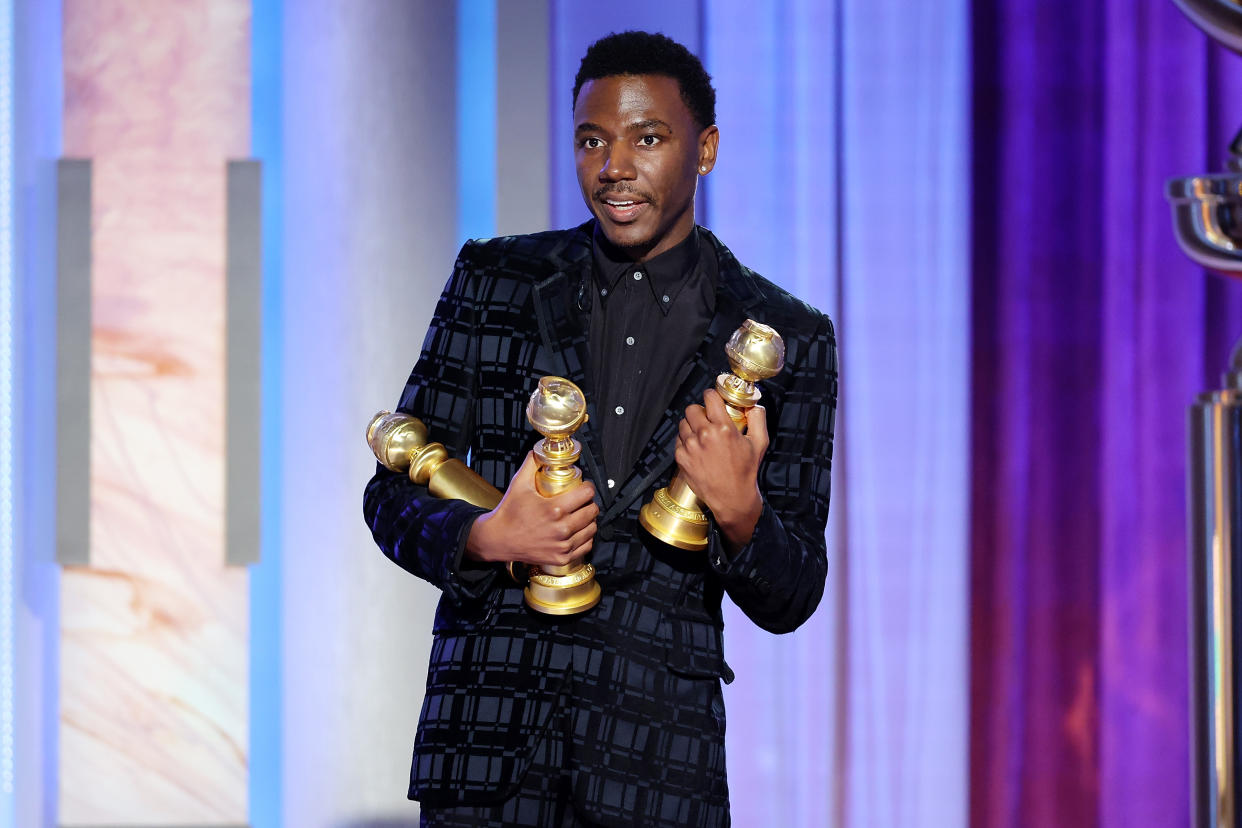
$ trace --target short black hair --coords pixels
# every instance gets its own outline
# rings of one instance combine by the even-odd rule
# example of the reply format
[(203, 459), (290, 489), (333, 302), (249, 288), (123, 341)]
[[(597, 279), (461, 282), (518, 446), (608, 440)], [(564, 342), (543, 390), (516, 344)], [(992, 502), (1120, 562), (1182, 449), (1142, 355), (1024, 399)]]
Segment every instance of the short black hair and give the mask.
[(700, 60), (683, 45), (662, 34), (642, 31), (626, 31), (612, 34), (598, 40), (589, 47), (581, 62), (574, 82), (572, 102), (575, 107), (580, 88), (588, 81), (618, 75), (633, 75), (652, 74), (670, 77), (679, 83), (682, 98), (701, 129), (714, 124), (716, 94), (709, 75)]

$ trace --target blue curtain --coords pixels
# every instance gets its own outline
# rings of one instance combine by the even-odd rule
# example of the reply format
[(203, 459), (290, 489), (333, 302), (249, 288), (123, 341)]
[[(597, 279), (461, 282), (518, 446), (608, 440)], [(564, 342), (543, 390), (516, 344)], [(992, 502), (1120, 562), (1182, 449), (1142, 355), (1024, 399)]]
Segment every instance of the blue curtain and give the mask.
[(714, 2), (705, 4), (704, 54), (720, 95), (721, 159), (709, 179), (706, 222), (745, 262), (833, 316), (839, 336), (841, 381), (829, 546), (831, 584), (818, 614), (792, 637), (774, 640), (736, 613), (727, 619), (727, 653), (739, 677), (728, 694), (730, 775), (738, 824), (948, 826), (966, 820), (968, 339), (968, 45), (965, 2), (922, 4), (841, 1), (768, 4)]

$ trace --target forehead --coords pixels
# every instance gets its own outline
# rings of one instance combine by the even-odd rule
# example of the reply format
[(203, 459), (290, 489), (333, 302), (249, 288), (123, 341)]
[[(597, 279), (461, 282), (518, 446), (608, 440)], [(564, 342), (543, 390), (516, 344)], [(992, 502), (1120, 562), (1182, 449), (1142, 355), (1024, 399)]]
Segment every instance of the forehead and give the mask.
[(693, 118), (681, 95), (680, 84), (676, 79), (662, 75), (616, 75), (587, 81), (581, 87), (574, 109), (574, 125), (586, 121), (603, 124), (613, 122), (622, 125), (632, 122), (655, 119), (681, 125), (691, 122)]

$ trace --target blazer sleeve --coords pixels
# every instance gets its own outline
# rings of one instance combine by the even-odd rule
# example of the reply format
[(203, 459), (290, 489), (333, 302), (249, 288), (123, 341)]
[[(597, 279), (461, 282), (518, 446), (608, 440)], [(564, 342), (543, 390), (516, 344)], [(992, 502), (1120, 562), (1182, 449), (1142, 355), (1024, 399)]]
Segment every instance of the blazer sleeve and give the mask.
[[(427, 488), (413, 483), (406, 474), (395, 473), (377, 464), (377, 470), (364, 490), (363, 515), (380, 550), (399, 566), (439, 587), (453, 603), (477, 601), (487, 594), (498, 572), (496, 567), (475, 567), (462, 563), (465, 544), (475, 520), (487, 510), (462, 501), (433, 497)], [(476, 308), (473, 272), (478, 243), (468, 241), (459, 255), (452, 274), (438, 302), (417, 361), (401, 395), (398, 410), (421, 419), (428, 428), (429, 439), (444, 444), (452, 456), (465, 460), (473, 427), (477, 359)]]
[(829, 507), (834, 426), (838, 383), (835, 332), (829, 318), (824, 314), (796, 364), (785, 368), (791, 376), (774, 422), (769, 420), (770, 446), (759, 472), (759, 485), (764, 505), (750, 543), (730, 558), (718, 530), (711, 531), (708, 560), (733, 602), (760, 627), (778, 633), (793, 631), (811, 616), (822, 597), (827, 571), (825, 531)]

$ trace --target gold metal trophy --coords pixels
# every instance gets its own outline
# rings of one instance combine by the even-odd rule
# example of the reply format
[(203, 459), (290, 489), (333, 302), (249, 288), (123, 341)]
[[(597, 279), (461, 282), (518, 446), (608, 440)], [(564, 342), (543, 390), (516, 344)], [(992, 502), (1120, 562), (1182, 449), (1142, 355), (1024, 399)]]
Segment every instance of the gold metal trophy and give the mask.
[[(581, 454), (581, 445), (571, 436), (587, 419), (585, 396), (573, 382), (560, 377), (542, 377), (528, 402), (527, 415), (530, 424), (546, 438), (535, 445), (534, 452), (539, 465), (535, 475), (535, 487), (540, 494), (548, 498), (581, 484), (583, 474), (575, 464)], [(566, 566), (531, 566), (530, 581), (524, 592), (526, 602), (533, 610), (552, 615), (567, 615), (587, 611), (600, 601), (601, 593), (592, 564), (577, 563)]]
[[(1242, 568), (1237, 564), (1242, 554), (1242, 367), (1242, 339), (1235, 346), (1221, 386), (1200, 393), (1188, 411), (1188, 461), (1190, 621), (1191, 825), (1195, 828), (1239, 828), (1238, 801), (1242, 747), (1238, 739), (1238, 721), (1242, 711), (1238, 669), (1242, 622)], [(1169, 179), (1164, 193), (1172, 205), (1174, 230), (1180, 247), (1192, 261), (1219, 274), (1242, 279), (1242, 134), (1240, 130), (1230, 146), (1224, 172)], [(1242, 55), (1242, 3), (1235, 0), (1175, 0), (1176, 5), (1198, 26), (1220, 44)]]
[[(748, 411), (759, 401), (761, 394), (754, 383), (777, 375), (783, 368), (785, 350), (782, 338), (774, 329), (766, 325), (748, 319), (730, 338), (725, 349), (733, 373), (722, 373), (717, 378), (715, 386), (722, 398), (732, 421), (739, 431), (745, 430)], [(642, 507), (639, 518), (641, 526), (658, 539), (677, 548), (694, 551), (707, 548), (710, 525), (703, 505), (678, 471), (667, 486), (658, 490), (652, 501)]]
[(440, 442), (428, 442), (428, 430), (422, 421), (407, 414), (380, 411), (370, 421), (367, 428), (367, 441), (379, 462), (392, 471), (407, 472), (413, 482), (428, 487), (432, 495), (439, 498), (458, 499), (491, 510), (501, 501), (502, 493), (458, 459), (449, 457), (447, 450)]

